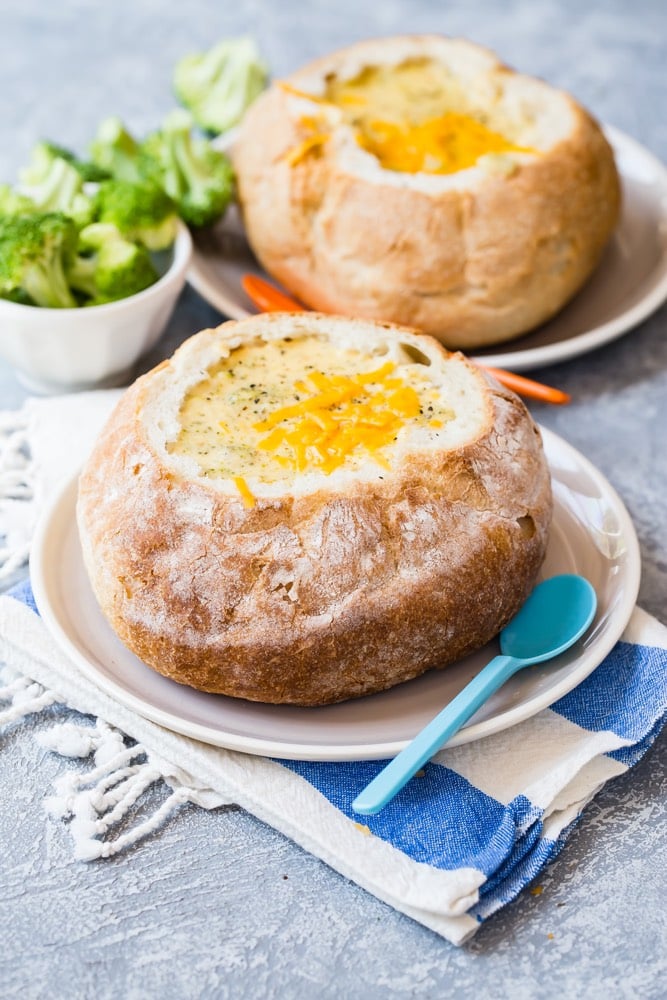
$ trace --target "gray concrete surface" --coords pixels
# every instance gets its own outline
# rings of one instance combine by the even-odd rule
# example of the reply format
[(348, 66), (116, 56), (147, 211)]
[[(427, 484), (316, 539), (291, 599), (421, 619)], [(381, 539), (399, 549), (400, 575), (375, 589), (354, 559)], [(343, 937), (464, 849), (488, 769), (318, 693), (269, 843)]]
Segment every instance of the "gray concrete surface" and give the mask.
[[(66, 827), (46, 817), (41, 803), (64, 764), (37, 746), (30, 721), (5, 734), (0, 755), (0, 996), (30, 998), (185, 997), (311, 998), (368, 997), (657, 998), (665, 995), (665, 951), (667, 742), (663, 736), (635, 770), (609, 784), (589, 808), (566, 848), (540, 881), (542, 895), (526, 894), (491, 921), (461, 950), (388, 908), (240, 810), (183, 810), (162, 833), (117, 859), (87, 865), (73, 860)], [(246, 0), (229, 6), (198, 0), (178, 5), (149, 0), (119, 0), (106, 6), (75, 0), (0, 3), (0, 179), (12, 179), (39, 136), (81, 148), (104, 116), (118, 113), (138, 132), (147, 131), (173, 104), (169, 80), (176, 58), (228, 34), (255, 34), (276, 75), (288, 71), (305, 59), (367, 35), (431, 30), (466, 36), (495, 48), (509, 63), (570, 89), (597, 117), (628, 132), (667, 161), (667, 7), (660, 1), (615, 2), (568, 0), (481, 0), (475, 4), (396, 0), (375, 4)], [(665, 307), (632, 333), (582, 358), (535, 371), (534, 376), (571, 392), (574, 403), (561, 409), (531, 404), (535, 417), (587, 455), (618, 490), (636, 525), (644, 563), (639, 603), (667, 622), (667, 453), (667, 311)], [(188, 288), (149, 366), (195, 330), (218, 321), (218, 314)], [(0, 409), (18, 407), (26, 395), (11, 372), (0, 364)]]

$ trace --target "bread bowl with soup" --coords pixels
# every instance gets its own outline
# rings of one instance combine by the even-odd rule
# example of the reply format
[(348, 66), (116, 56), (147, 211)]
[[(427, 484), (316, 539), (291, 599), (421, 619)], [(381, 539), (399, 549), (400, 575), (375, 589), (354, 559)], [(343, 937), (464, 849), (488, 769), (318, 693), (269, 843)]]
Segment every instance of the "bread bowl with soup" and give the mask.
[(275, 81), (248, 110), (232, 150), (245, 228), (251, 245), (264, 269), (307, 306), (317, 310), (408, 324), (437, 337), (450, 349), (480, 349), (511, 340), (549, 320), (581, 289), (596, 267), (619, 217), (620, 187), (613, 152), (600, 126), (571, 95), (502, 64), (491, 51), (467, 41), (432, 35), (415, 35), (364, 41), (316, 60), (284, 79)]
[(121, 397), (80, 476), (77, 515), (85, 565), (101, 609), (118, 636), (142, 661), (172, 680), (202, 690), (255, 701), (312, 706), (336, 702), (377, 692), (449, 664), (487, 643), (518, 610), (536, 581), (546, 551), (552, 508), (550, 477), (539, 430), (520, 399), (458, 353), (449, 353), (434, 339), (397, 325), (311, 313), (275, 313), (227, 323), (189, 338), (170, 359), (137, 380)]

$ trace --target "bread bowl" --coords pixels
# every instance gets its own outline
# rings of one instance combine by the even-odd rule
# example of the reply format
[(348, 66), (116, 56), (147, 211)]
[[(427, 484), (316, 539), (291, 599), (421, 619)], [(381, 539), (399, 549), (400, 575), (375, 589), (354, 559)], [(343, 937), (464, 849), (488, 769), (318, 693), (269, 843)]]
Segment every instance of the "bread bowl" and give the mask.
[(170, 359), (137, 380), (120, 399), (80, 476), (77, 515), (84, 559), (99, 605), (120, 639), (148, 665), (176, 681), (206, 691), (263, 702), (318, 706), (376, 692), (451, 662), (489, 641), (519, 608), (532, 587), (545, 554), (551, 515), (550, 477), (538, 430), (522, 402), (461, 355), (448, 353), (436, 340), (396, 326), (318, 314), (272, 314), (227, 323), (189, 338)]
[(361, 42), (312, 63), (266, 90), (249, 109), (232, 151), (241, 208), (249, 240), (263, 267), (305, 304), (315, 309), (412, 325), (440, 339), (447, 347), (465, 350), (487, 347), (516, 337), (549, 319), (580, 289), (595, 268), (619, 217), (620, 187), (612, 150), (598, 124), (570, 95), (501, 64), (491, 52), (467, 41), (421, 34)]

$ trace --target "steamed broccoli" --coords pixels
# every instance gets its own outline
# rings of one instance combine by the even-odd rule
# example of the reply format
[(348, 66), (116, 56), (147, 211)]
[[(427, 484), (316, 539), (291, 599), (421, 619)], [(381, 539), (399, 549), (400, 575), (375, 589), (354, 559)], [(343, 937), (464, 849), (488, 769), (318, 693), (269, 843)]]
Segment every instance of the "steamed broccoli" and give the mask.
[(97, 167), (116, 179), (139, 183), (143, 180), (138, 160), (139, 144), (127, 129), (118, 117), (110, 117), (101, 122), (95, 138), (90, 146), (90, 154), (93, 162)]
[(66, 278), (70, 287), (77, 295), (83, 301), (96, 299), (99, 293), (96, 277), (96, 259), (94, 255), (86, 255), (76, 254), (68, 263), (66, 271)]
[(94, 223), (83, 229), (79, 235), (79, 247), (81, 252), (71, 264), (68, 274), (72, 286), (90, 296), (90, 300), (83, 304), (89, 305), (105, 303), (128, 297), (143, 290), (153, 284), (160, 277), (146, 248), (124, 239), (117, 227), (110, 223)]
[(178, 218), (176, 208), (171, 198), (158, 186), (147, 182), (141, 185), (119, 180), (108, 180), (100, 184), (95, 201), (97, 219), (103, 223), (113, 223), (124, 237), (133, 242), (141, 243), (150, 250), (159, 250), (170, 246), (176, 237)]
[(108, 170), (103, 169), (93, 162), (81, 159), (71, 150), (58, 144), (45, 140), (42, 145), (55, 157), (59, 157), (69, 163), (78, 172), (81, 177), (83, 182), (98, 182), (106, 179), (111, 176)]
[(66, 264), (74, 256), (77, 238), (77, 231), (73, 221), (62, 213), (35, 213), (31, 215), (0, 216), (0, 296), (17, 301), (44, 307), (65, 308), (76, 306), (76, 301), (68, 285), (65, 273)]
[[(109, 118), (102, 123), (90, 150), (93, 161), (101, 168), (109, 171), (114, 180), (142, 186), (159, 187), (172, 201), (177, 214), (186, 222), (195, 227), (208, 225), (216, 221), (224, 212), (233, 194), (233, 172), (228, 158), (223, 153), (216, 151), (206, 139), (192, 137), (193, 118), (188, 112), (178, 109), (167, 116), (161, 129), (151, 133), (140, 145), (117, 118)], [(124, 229), (125, 225), (112, 209), (109, 218)]]
[(205, 53), (191, 54), (180, 60), (175, 67), (173, 83), (175, 93), (179, 100), (192, 114), (198, 125), (212, 133), (224, 132), (239, 122), (244, 112), (266, 86), (267, 71), (251, 38), (238, 38), (220, 42)]
[(96, 302), (110, 302), (136, 294), (155, 283), (159, 277), (148, 252), (145, 248), (122, 239), (110, 241), (102, 246), (97, 255), (95, 275), (98, 291)]
[(7, 184), (0, 184), (0, 216), (7, 215), (22, 215), (34, 213), (36, 210), (36, 205), (29, 198)]
[(35, 304), (27, 293), (23, 288), (18, 288), (1, 295), (0, 297), (18, 304), (24, 305), (35, 306)]
[(115, 241), (123, 239), (122, 233), (118, 229), (113, 223), (109, 223), (95, 222), (83, 228), (79, 234), (79, 250), (84, 252), (95, 252), (100, 250), (103, 245), (111, 241)]
[(143, 172), (161, 186), (174, 201), (182, 220), (195, 227), (210, 225), (222, 216), (233, 194), (233, 171), (228, 157), (213, 148), (208, 140), (195, 138), (192, 133), (193, 118), (188, 112), (178, 109), (168, 115), (160, 130), (149, 135), (141, 146), (141, 160)]
[(61, 212), (71, 217), (80, 226), (87, 224), (92, 218), (92, 201), (83, 191), (83, 180), (79, 172), (66, 160), (56, 154), (48, 143), (40, 142), (33, 149), (30, 164), (19, 173), (20, 193), (26, 196), (33, 202), (34, 210), (44, 213)]

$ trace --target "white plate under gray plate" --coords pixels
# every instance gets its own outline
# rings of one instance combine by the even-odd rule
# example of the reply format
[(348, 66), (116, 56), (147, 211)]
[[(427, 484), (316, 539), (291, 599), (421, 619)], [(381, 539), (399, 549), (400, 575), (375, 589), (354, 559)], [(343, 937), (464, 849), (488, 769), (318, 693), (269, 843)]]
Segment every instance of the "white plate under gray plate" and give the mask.
[[(70, 482), (40, 519), (31, 557), (31, 579), (39, 611), (60, 646), (88, 677), (126, 706), (167, 728), (211, 744), (262, 755), (296, 759), (327, 760), (376, 759), (394, 756), (499, 650), (495, 642), (462, 661), (382, 693), (333, 706), (314, 708), (264, 705), (196, 691), (166, 679), (143, 664), (118, 640), (99, 610), (84, 569), (75, 519), (76, 480)], [(542, 431), (552, 475), (555, 501), (554, 521), (542, 577), (571, 572), (585, 575), (597, 591), (598, 609), (591, 630), (576, 646), (550, 663), (528, 668), (516, 675), (478, 711), (449, 744), (461, 744), (495, 733), (525, 720), (567, 693), (591, 673), (618, 640), (634, 608), (639, 585), (640, 559), (635, 530), (621, 501), (603, 476), (573, 448), (551, 432)]]
[[(667, 299), (667, 169), (655, 156), (634, 140), (615, 128), (607, 127), (605, 132), (614, 149), (622, 184), (623, 201), (620, 221), (600, 264), (587, 285), (554, 319), (516, 340), (492, 349), (468, 352), (489, 365), (519, 371), (566, 360), (591, 351), (629, 331), (656, 310)], [(242, 290), (240, 279), (244, 273), (263, 273), (249, 249), (237, 211), (232, 207), (218, 227), (195, 235), (195, 249), (188, 280), (205, 299), (227, 317), (241, 319), (256, 311)]]

